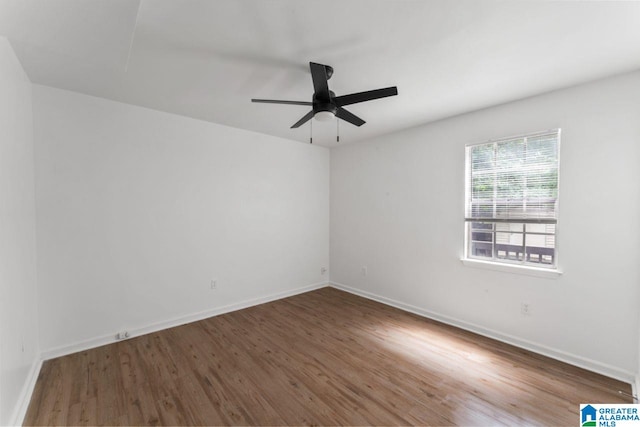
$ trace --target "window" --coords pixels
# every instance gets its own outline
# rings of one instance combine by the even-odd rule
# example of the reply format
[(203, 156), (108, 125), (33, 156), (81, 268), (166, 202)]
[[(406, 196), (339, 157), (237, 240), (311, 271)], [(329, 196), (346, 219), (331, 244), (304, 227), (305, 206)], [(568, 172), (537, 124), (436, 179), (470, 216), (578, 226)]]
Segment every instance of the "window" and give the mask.
[(556, 269), (557, 260), (556, 243), (557, 226), (559, 149), (560, 129), (551, 131), (467, 146), (466, 151), (466, 175), (465, 258)]

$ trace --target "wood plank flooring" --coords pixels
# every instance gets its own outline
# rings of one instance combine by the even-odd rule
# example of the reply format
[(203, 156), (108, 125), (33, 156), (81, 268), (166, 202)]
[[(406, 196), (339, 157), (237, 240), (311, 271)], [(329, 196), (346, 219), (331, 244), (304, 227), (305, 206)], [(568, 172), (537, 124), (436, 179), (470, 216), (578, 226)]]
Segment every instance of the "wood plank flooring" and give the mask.
[(630, 393), (630, 385), (535, 354), (328, 287), (311, 292), (44, 362), (25, 420), (25, 425), (463, 425), (577, 425), (579, 403), (631, 403), (618, 393), (618, 389)]

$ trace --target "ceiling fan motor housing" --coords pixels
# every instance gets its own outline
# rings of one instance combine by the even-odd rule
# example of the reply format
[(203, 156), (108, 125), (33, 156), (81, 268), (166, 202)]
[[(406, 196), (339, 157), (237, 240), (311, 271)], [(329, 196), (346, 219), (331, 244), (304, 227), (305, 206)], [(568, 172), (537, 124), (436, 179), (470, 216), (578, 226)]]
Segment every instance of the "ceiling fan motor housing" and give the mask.
[(328, 112), (335, 115), (337, 111), (337, 107), (333, 101), (335, 94), (333, 91), (329, 91), (330, 99), (319, 99), (314, 93), (313, 99), (313, 103), (312, 107), (314, 116), (320, 112)]
[(335, 104), (328, 102), (330, 103), (320, 102), (314, 102), (313, 105), (313, 109), (314, 115), (318, 113), (319, 112), (329, 112), (335, 115), (337, 110), (337, 108)]

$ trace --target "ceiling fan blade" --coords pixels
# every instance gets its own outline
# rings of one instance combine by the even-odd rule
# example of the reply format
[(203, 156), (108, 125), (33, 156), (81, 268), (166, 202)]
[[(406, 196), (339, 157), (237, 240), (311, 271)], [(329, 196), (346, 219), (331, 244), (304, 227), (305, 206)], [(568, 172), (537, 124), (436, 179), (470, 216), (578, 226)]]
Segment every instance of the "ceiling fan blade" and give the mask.
[(385, 88), (356, 93), (335, 97), (334, 100), (335, 104), (339, 107), (372, 100), (392, 96), (398, 95), (397, 86)]
[(312, 109), (311, 111), (304, 116), (297, 122), (290, 128), (297, 128), (301, 126), (303, 124), (311, 119), (314, 115), (314, 113)]
[(296, 105), (313, 106), (312, 102), (296, 101), (279, 100), (261, 99), (251, 99), (251, 102), (258, 103), (264, 103), (281, 104)]
[(366, 123), (365, 121), (343, 108), (338, 108), (335, 114), (336, 116), (337, 117), (350, 123), (358, 127)]
[(329, 102), (330, 96), (328, 85), (328, 79), (325, 65), (312, 62), (310, 62), (310, 66), (315, 94), (315, 98), (319, 100)]

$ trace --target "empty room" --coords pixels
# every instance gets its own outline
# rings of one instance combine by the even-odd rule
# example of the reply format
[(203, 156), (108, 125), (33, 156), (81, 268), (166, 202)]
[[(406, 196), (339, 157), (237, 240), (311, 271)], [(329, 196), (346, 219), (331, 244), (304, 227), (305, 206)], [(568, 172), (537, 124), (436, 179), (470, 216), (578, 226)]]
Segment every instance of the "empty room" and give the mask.
[(0, 0), (0, 425), (407, 425), (458, 426), (573, 425), (609, 427), (640, 424), (640, 117), (640, 1), (351, 0)]

